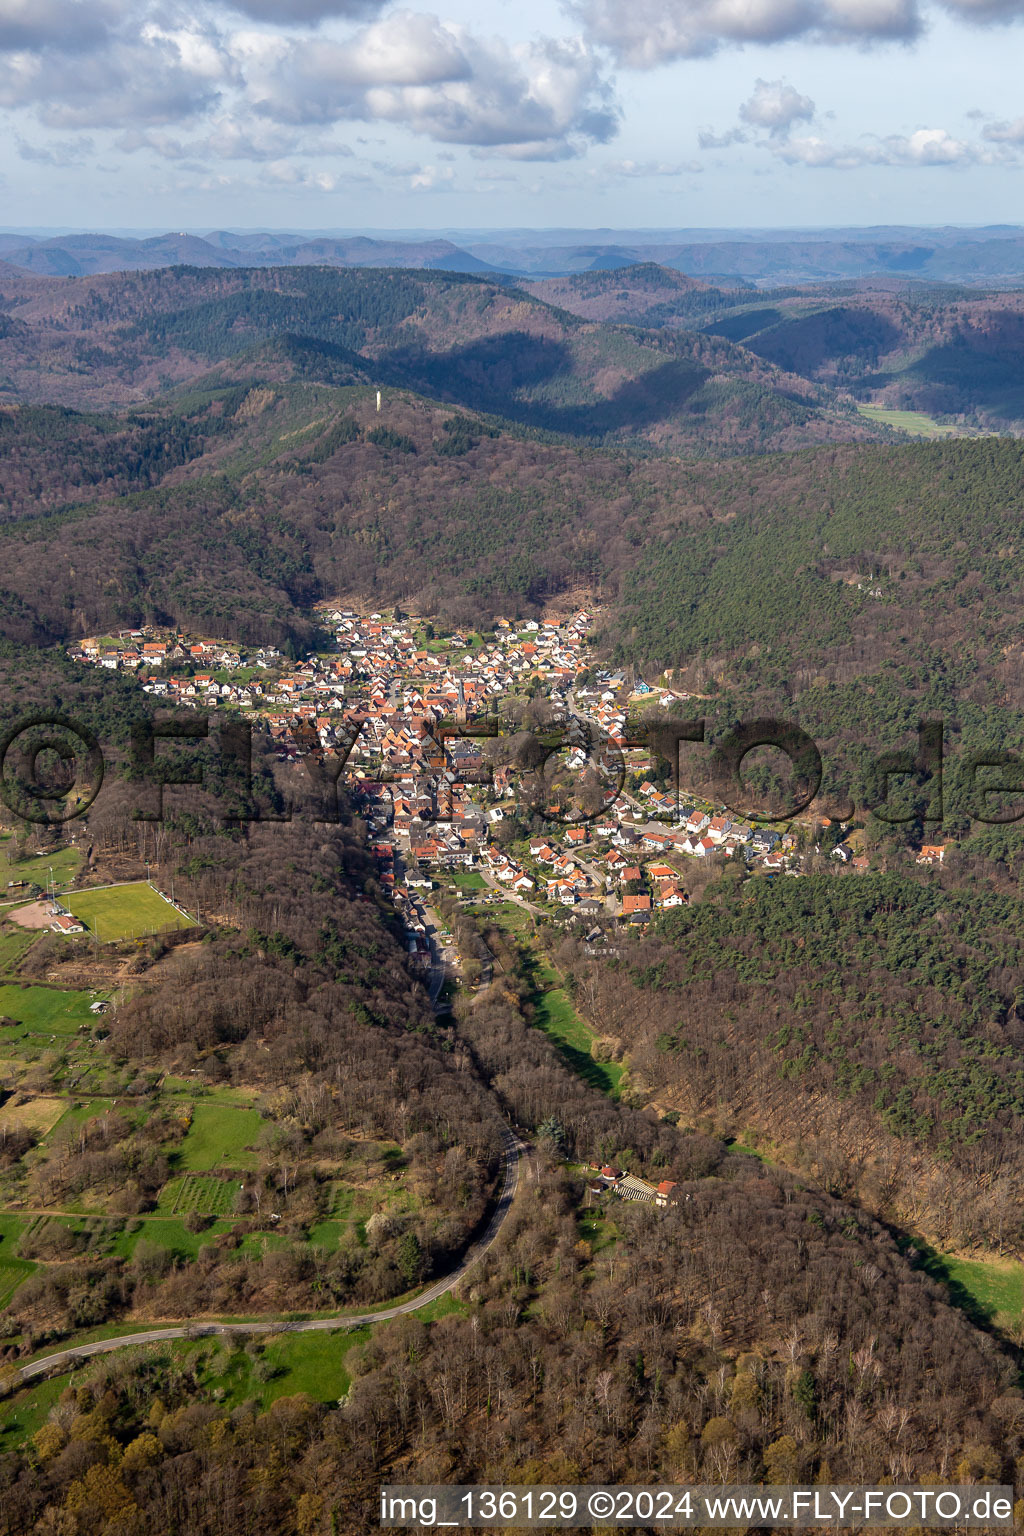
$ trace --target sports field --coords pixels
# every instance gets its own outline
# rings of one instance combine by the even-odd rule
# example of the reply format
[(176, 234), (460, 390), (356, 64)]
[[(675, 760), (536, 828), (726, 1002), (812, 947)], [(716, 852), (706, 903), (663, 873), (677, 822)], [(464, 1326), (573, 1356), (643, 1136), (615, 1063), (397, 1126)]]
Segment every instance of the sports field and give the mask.
[(75, 893), (64, 899), (67, 909), (77, 918), (102, 942), (144, 937), (150, 934), (193, 926), (192, 920), (182, 916), (170, 902), (145, 881)]

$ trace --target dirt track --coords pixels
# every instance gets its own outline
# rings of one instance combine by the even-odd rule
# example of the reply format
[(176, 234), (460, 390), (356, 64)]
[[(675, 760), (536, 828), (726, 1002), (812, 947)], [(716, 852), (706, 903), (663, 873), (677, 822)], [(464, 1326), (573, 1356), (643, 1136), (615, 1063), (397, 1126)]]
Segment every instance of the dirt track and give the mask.
[(4, 913), (8, 920), (25, 929), (40, 930), (48, 928), (53, 920), (49, 910), (49, 903), (40, 899), (28, 905)]

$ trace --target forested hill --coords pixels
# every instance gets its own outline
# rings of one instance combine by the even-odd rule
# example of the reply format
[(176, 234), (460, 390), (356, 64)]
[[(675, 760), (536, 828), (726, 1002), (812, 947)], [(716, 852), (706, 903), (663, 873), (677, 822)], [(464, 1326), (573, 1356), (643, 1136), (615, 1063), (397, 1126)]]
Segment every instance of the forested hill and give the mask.
[(995, 1247), (1020, 1243), (1024, 1166), (1018, 1133), (1024, 1113), (1024, 973), (1021, 966), (1024, 904), (1018, 895), (920, 878), (914, 870), (835, 879), (822, 859), (818, 873), (795, 881), (744, 880), (738, 867), (710, 888), (699, 905), (663, 915), (656, 936), (631, 947), (621, 965), (593, 968), (578, 945), (576, 964), (603, 1030), (627, 1042), (632, 1069), (661, 1101), (707, 1123), (756, 1127), (786, 1163), (810, 1170), (827, 1188), (937, 1234), (942, 1245), (960, 1251), (975, 1243)]
[(292, 337), (341, 349), (382, 384), (409, 388), (534, 427), (593, 440), (607, 438), (701, 455), (789, 448), (818, 442), (868, 440), (884, 434), (837, 400), (829, 388), (791, 375), (722, 338), (675, 331), (634, 330), (587, 321), (520, 291), (467, 275), (418, 271), (305, 269), (228, 271), (181, 267), (146, 273), (116, 274), (78, 279), (0, 278), (0, 399), (99, 409), (138, 404), (272, 338)]
[[(1021, 361), (1022, 293), (963, 288), (951, 283), (915, 281), (890, 274), (854, 281), (783, 286), (754, 292), (713, 286), (652, 262), (617, 271), (591, 272), (532, 282), (530, 292), (587, 319), (682, 330), (693, 329), (734, 342), (788, 373), (829, 386), (847, 397), (889, 410), (931, 413), (948, 428), (1020, 431), (1024, 422), (1024, 368)], [(928, 422), (904, 423), (909, 431), (929, 431)]]
[(650, 543), (627, 585), (623, 625), (634, 659), (679, 665), (696, 658), (736, 656), (760, 647), (759, 671), (810, 666), (835, 681), (846, 681), (883, 660), (905, 662), (935, 653), (951, 662), (977, 650), (1001, 687), (1013, 688), (1013, 654), (1024, 638), (1021, 616), (1021, 536), (1024, 523), (1024, 446), (1009, 439), (844, 449), (688, 469), (685, 478), (692, 528), (661, 527), (662, 541)]
[(405, 601), (452, 620), (485, 624), (504, 610), (535, 613), (560, 592), (586, 589), (607, 604), (602, 640), (607, 651), (655, 672), (669, 665), (700, 689), (841, 689), (882, 668), (917, 668), (957, 686), (959, 705), (1020, 704), (1022, 447), (1011, 440), (847, 446), (715, 463), (626, 455), (529, 434), (411, 393), (387, 390), (378, 416), (373, 384), (354, 382), (361, 370), (352, 352), (330, 344), (280, 340), (228, 360), (194, 390), (120, 416), (23, 407), (0, 412), (3, 622), (12, 639), (63, 639), (118, 622), (172, 621), (252, 640), (307, 636), (310, 603), (342, 592), (376, 602)]
[(585, 272), (561, 277), (534, 280), (524, 285), (535, 296), (586, 319), (650, 326), (672, 325), (681, 327), (703, 323), (708, 317), (741, 303), (749, 303), (754, 296), (747, 290), (725, 290), (653, 262), (647, 262), (617, 270)]

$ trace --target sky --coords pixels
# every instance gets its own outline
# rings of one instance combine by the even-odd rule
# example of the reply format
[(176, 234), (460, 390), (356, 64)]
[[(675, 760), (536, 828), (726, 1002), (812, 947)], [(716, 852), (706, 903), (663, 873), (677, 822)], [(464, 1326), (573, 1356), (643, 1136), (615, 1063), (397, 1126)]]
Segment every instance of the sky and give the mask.
[(385, 229), (552, 227), (662, 228), (1024, 223), (1024, 87), (1021, 83), (1024, 0), (455, 0), (438, 0), (437, 9), (379, 0), (258, 0), (180, 5), (174, 0), (0, 0), (0, 223), (3, 227)]

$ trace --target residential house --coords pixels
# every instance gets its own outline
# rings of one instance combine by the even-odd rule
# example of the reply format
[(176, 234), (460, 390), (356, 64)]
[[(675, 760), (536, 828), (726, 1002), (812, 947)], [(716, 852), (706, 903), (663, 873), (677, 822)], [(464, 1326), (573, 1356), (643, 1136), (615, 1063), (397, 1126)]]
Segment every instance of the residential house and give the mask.
[(945, 845), (923, 845), (915, 861), (919, 865), (932, 865), (944, 863)]

